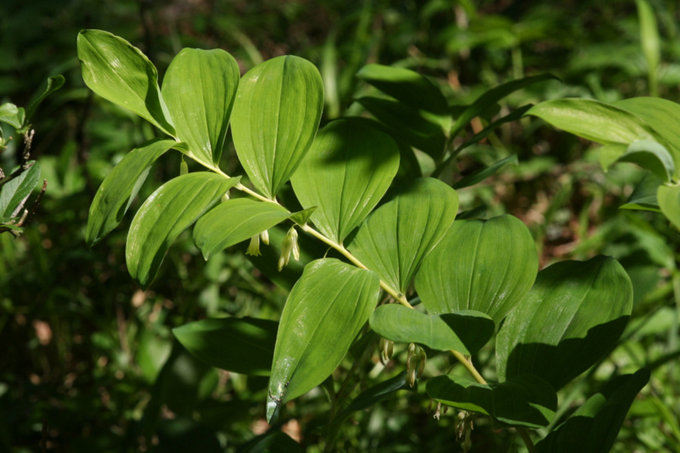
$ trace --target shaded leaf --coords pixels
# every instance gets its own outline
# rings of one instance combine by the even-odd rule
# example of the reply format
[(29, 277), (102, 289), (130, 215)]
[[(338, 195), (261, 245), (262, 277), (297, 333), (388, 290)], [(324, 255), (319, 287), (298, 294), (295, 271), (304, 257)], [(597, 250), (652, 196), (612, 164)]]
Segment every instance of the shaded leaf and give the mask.
[(196, 172), (174, 178), (155, 191), (144, 203), (134, 217), (128, 234), (126, 248), (126, 263), (131, 276), (144, 288), (148, 287), (157, 273), (167, 250), (178, 235), (190, 226), (216, 203), (226, 191), (238, 182), (240, 178), (226, 178), (217, 174), (205, 172)]
[(184, 347), (196, 357), (207, 364), (215, 367), (242, 374), (266, 376), (270, 374), (278, 324), (274, 321), (252, 318), (233, 318), (207, 319), (190, 323), (173, 329), (173, 333)]
[(35, 161), (28, 161), (26, 165), (31, 165), (18, 176), (6, 183), (0, 186), (0, 219), (6, 219), (6, 221), (14, 217), (21, 217), (21, 212), (14, 214), (17, 210), (21, 211), (20, 205), (22, 206), (40, 181), (41, 169), (40, 163)]
[(277, 336), (273, 367), (269, 383), (269, 394), (267, 406), (267, 418), (270, 423), (276, 418), (280, 405), (305, 393), (323, 382), (341, 362), (361, 328), (368, 319), (377, 301), (380, 289), (378, 277), (375, 273), (346, 264), (334, 259), (322, 259), (310, 263), (291, 291), (283, 311)]
[(107, 176), (100, 186), (90, 207), (85, 238), (89, 247), (91, 247), (113, 230), (122, 220), (130, 205), (147, 177), (151, 167), (160, 156), (176, 145), (176, 141), (154, 139), (128, 153), (124, 157)]
[(156, 68), (141, 51), (122, 38), (101, 30), (82, 30), (79, 34), (77, 40), (78, 57), (82, 66), (82, 75), (86, 85), (101, 97), (128, 109), (149, 121), (170, 135), (174, 135), (174, 129), (169, 120), (169, 116), (158, 86), (158, 76)]
[(394, 288), (405, 294), (423, 259), (440, 240), (454, 221), (458, 207), (458, 194), (442, 181), (430, 178), (419, 178), (395, 192), (391, 199), (373, 212), (361, 226), (349, 249), (358, 259), (370, 269), (378, 273), (382, 279)]
[(163, 80), (162, 94), (167, 105), (176, 130), (178, 139), (187, 143), (191, 157), (209, 166), (219, 163), (240, 76), (238, 64), (230, 54), (220, 49), (206, 50), (184, 48), (172, 61)]
[(537, 376), (531, 375), (516, 376), (502, 383), (486, 385), (464, 378), (448, 375), (431, 378), (427, 383), (427, 392), (429, 396), (439, 402), (462, 410), (476, 412), (491, 416), (496, 422), (501, 422), (501, 426), (507, 425), (537, 428), (548, 425), (555, 413), (557, 406), (557, 394), (546, 381)]
[(276, 225), (293, 215), (278, 204), (272, 203), (255, 201), (244, 198), (238, 199), (231, 199), (221, 203), (199, 219), (196, 224), (193, 233), (194, 241), (196, 245), (202, 252), (205, 259), (233, 245), (246, 240)]
[(306, 208), (318, 206), (310, 218), (321, 232), (338, 243), (342, 243), (346, 236), (363, 221), (378, 203), (389, 187), (399, 167), (399, 149), (391, 137), (371, 126), (371, 122), (358, 118), (350, 118), (332, 121), (319, 132), (309, 152), (291, 180), (295, 192), (302, 206)]
[(539, 273), (534, 286), (521, 303), (508, 316), (498, 334), (496, 355), (498, 376), (501, 381), (524, 374), (534, 374), (545, 379), (557, 390), (593, 365), (613, 348), (624, 329), (632, 309), (632, 285), (625, 271), (617, 261), (609, 257), (599, 256), (586, 261), (563, 261), (548, 267)]
[(278, 430), (271, 430), (264, 434), (256, 437), (237, 451), (239, 453), (303, 453), (305, 450), (294, 440), (289, 436), (283, 432)]
[(398, 304), (387, 304), (377, 308), (370, 317), (371, 328), (382, 337), (396, 342), (411, 343), (417, 343), (439, 351), (455, 350), (469, 356), (477, 351), (487, 343), (493, 335), (495, 326), (491, 318), (482, 313), (473, 311), (462, 311), (437, 315), (429, 315)]
[(657, 212), (662, 212), (657, 201), (657, 189), (664, 183), (652, 173), (648, 172), (635, 188), (627, 203), (619, 207), (620, 209), (643, 210), (647, 210)]
[(517, 154), (513, 154), (498, 161), (489, 166), (476, 171), (466, 176), (452, 185), (453, 189), (459, 189), (471, 186), (483, 181), (497, 172), (507, 164), (518, 164)]
[(295, 56), (282, 56), (267, 61), (254, 67), (243, 76), (236, 95), (232, 120), (232, 131), (234, 143), (239, 159), (255, 187), (268, 197), (273, 198), (295, 171), (310, 147), (317, 131), (323, 105), (323, 85), (321, 77), (315, 66), (308, 61)]
[[(607, 162), (613, 159), (617, 162), (628, 162), (635, 163), (655, 174), (659, 178), (666, 182), (670, 181), (671, 178), (675, 172), (675, 167), (672, 156), (664, 146), (653, 140), (647, 139), (632, 142), (627, 148), (623, 148), (621, 154), (608, 156), (603, 164), (603, 168), (607, 170)], [(608, 145), (610, 150), (615, 146), (618, 148), (622, 145)]]
[(488, 314), (498, 326), (508, 312), (521, 302), (533, 284), (538, 270), (538, 258), (533, 238), (525, 225), (515, 217), (505, 215), (486, 220), (457, 220), (439, 243), (425, 260), (416, 277), (415, 285), (422, 302), (429, 312), (436, 314), (457, 312), (461, 310), (474, 310)]
[(26, 110), (26, 122), (30, 121), (36, 110), (39, 105), (50, 95), (61, 88), (65, 82), (65, 78), (61, 75), (56, 75), (48, 78), (45, 90), (40, 95), (40, 96), (30, 103)]
[(497, 119), (488, 125), (469, 139), (458, 148), (457, 147), (456, 153), (460, 153), (464, 149), (479, 142), (485, 138), (491, 133), (505, 123), (516, 121), (520, 119), (534, 105), (528, 104), (513, 111), (507, 115)]
[(657, 190), (657, 198), (659, 206), (662, 212), (671, 222), (676, 228), (680, 228), (680, 186), (676, 185), (672, 186), (666, 185), (660, 185)]

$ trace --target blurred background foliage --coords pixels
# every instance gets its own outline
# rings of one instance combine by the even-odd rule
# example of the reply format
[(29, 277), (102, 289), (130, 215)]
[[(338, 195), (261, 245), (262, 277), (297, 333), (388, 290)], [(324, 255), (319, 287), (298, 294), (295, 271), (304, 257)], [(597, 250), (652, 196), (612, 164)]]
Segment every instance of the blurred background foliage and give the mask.
[[(197, 319), (233, 315), (277, 319), (287, 295), (245, 259), (243, 244), (204, 262), (187, 233), (172, 247), (153, 289), (141, 292), (126, 272), (123, 250), (131, 214), (116, 231), (90, 251), (82, 240), (89, 206), (101, 181), (126, 152), (155, 135), (143, 120), (93, 95), (82, 82), (74, 41), (80, 28), (102, 28), (126, 39), (143, 50), (163, 73), (181, 47), (222, 48), (234, 55), (243, 71), (266, 59), (286, 53), (306, 57), (319, 66), (327, 92), (323, 123), (338, 116), (366, 114), (356, 99), (372, 90), (354, 75), (364, 64), (379, 63), (410, 68), (433, 78), (453, 106), (469, 104), (489, 87), (527, 75), (550, 72), (562, 79), (531, 86), (501, 101), (501, 115), (522, 105), (565, 96), (588, 97), (605, 101), (648, 95), (656, 89), (661, 97), (680, 102), (680, 48), (677, 1), (651, 0), (661, 39), (661, 61), (651, 72), (642, 47), (638, 13), (635, 1), (369, 0), (363, 2), (294, 0), (4, 0), (0, 5), (0, 101), (23, 106), (40, 93), (48, 76), (63, 74), (67, 84), (43, 103), (34, 120), (33, 158), (39, 160), (49, 187), (35, 219), (18, 239), (6, 233), (0, 239), (0, 451), (24, 452), (213, 451), (266, 451), (267, 445), (291, 449), (280, 428), (310, 451), (321, 451), (320, 441), (330, 404), (320, 388), (287, 405), (284, 420), (270, 432), (263, 415), (267, 379), (237, 375), (203, 365), (173, 340), (171, 329)], [(620, 164), (604, 174), (599, 167), (597, 151), (590, 143), (549, 127), (534, 118), (507, 123), (480, 143), (470, 147), (440, 177), (450, 182), (514, 153), (520, 161), (483, 183), (460, 191), (462, 211), (482, 206), (488, 217), (509, 212), (525, 222), (534, 235), (542, 266), (561, 259), (585, 259), (601, 252), (618, 258), (636, 286), (634, 317), (619, 347), (606, 360), (561, 392), (561, 405), (574, 408), (612, 376), (650, 366), (653, 378), (635, 402), (613, 451), (680, 452), (680, 408), (678, 318), (680, 280), (676, 266), (679, 235), (660, 214), (619, 210), (644, 172), (631, 164)], [(457, 451), (454, 413), (433, 420), (424, 390), (400, 393), (345, 423), (337, 437), (339, 451)], [(377, 354), (359, 365), (365, 373), (360, 382), (351, 374), (352, 357), (336, 373), (336, 383), (345, 380), (351, 394), (403, 370), (406, 352), (397, 348), (394, 361), (384, 370), (376, 366)], [(513, 451), (519, 444), (511, 431), (494, 432), (487, 419), (477, 418), (472, 437), (474, 452)], [(168, 153), (154, 168), (133, 207), (179, 171), (179, 154)], [(13, 140), (0, 156), (1, 168), (17, 165), (22, 145)], [(444, 355), (429, 359), (425, 376), (445, 373), (452, 365)], [(240, 172), (234, 152), (224, 152), (222, 165), (230, 174)], [(481, 117), (472, 122), (472, 132), (479, 132), (487, 121)], [(490, 351), (482, 351), (478, 360), (485, 361)], [(14, 132), (4, 125), (6, 138)]]

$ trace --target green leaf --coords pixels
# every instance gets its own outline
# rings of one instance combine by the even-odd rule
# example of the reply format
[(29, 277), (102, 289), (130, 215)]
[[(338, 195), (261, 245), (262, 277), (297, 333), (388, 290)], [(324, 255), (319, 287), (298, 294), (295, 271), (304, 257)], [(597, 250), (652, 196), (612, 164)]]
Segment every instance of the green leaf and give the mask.
[(156, 68), (141, 51), (122, 38), (101, 30), (82, 30), (77, 38), (78, 57), (82, 66), (82, 75), (86, 85), (101, 97), (128, 109), (149, 121), (170, 135), (174, 135), (175, 131), (171, 123), (158, 86), (158, 76)]
[(205, 259), (233, 245), (251, 238), (251, 237), (264, 231), (292, 216), (286, 209), (275, 203), (253, 201), (245, 198), (227, 200), (211, 210), (197, 221), (193, 234), (195, 244), (202, 252)]
[(432, 349), (442, 351), (455, 350), (469, 356), (477, 351), (487, 343), (493, 335), (495, 326), (491, 318), (482, 313), (473, 311), (462, 311), (437, 315), (429, 315), (398, 304), (388, 304), (378, 307), (372, 314), (370, 320), (371, 328), (382, 337), (397, 342), (422, 344)]
[(600, 360), (614, 347), (624, 329), (632, 309), (632, 284), (624, 269), (617, 261), (610, 257), (598, 256), (587, 261), (565, 261), (552, 265), (539, 273), (534, 286), (521, 303), (508, 316), (498, 334), (496, 355), (498, 376), (501, 381), (524, 374), (534, 374), (545, 379), (557, 390)]
[(507, 164), (511, 164), (518, 165), (517, 154), (513, 154), (496, 162), (489, 166), (476, 171), (463, 178), (452, 185), (453, 189), (459, 189), (475, 185), (496, 173)]
[(302, 206), (306, 208), (318, 206), (310, 218), (321, 232), (338, 243), (342, 243), (346, 236), (363, 221), (378, 203), (389, 187), (399, 167), (399, 149), (391, 137), (373, 127), (370, 122), (359, 118), (350, 118), (332, 121), (319, 132), (309, 152), (291, 180), (295, 192)]
[(680, 186), (676, 185), (672, 186), (666, 185), (660, 185), (657, 190), (657, 198), (659, 206), (662, 212), (671, 222), (676, 228), (680, 228)]
[[(41, 167), (39, 162), (33, 161), (26, 162), (30, 167), (15, 178), (6, 183), (0, 187), (0, 219), (10, 219), (14, 217), (21, 217), (21, 210), (23, 205), (34, 189), (39, 182), (41, 173)], [(18, 210), (17, 215), (12, 215)]]
[(441, 126), (419, 112), (393, 99), (370, 96), (364, 96), (354, 99), (384, 125), (396, 139), (401, 140), (435, 158), (442, 156), (446, 141), (446, 137)]
[(180, 141), (188, 143), (191, 157), (209, 166), (219, 164), (240, 75), (238, 64), (230, 54), (220, 49), (208, 50), (192, 49), (184, 48), (172, 61), (163, 80), (162, 93)]
[(392, 97), (416, 109), (420, 109), (443, 115), (449, 113), (448, 102), (439, 89), (427, 78), (414, 71), (408, 69), (375, 64), (368, 64), (356, 73), (356, 77), (366, 82)]
[(143, 288), (148, 287), (157, 273), (167, 250), (180, 233), (190, 226), (214, 205), (228, 189), (237, 184), (240, 178), (226, 178), (217, 174), (205, 172), (196, 172), (174, 178), (155, 191), (144, 203), (134, 217), (128, 234), (126, 248), (126, 261), (129, 273)]
[(307, 224), (310, 218), (317, 208), (315, 205), (306, 209), (297, 212), (293, 214), (290, 218), (297, 224), (302, 227)]
[(638, 97), (614, 102), (613, 105), (634, 115), (646, 122), (648, 126), (652, 128), (658, 137), (657, 141), (664, 145), (673, 157), (677, 176), (680, 169), (680, 130), (676, 127), (680, 122), (680, 104), (664, 99), (648, 97)]
[(619, 209), (646, 210), (657, 212), (661, 212), (657, 199), (657, 191), (659, 187), (664, 182), (649, 171), (635, 188), (627, 203), (619, 207)]
[(361, 226), (354, 240), (350, 245), (349, 250), (370, 269), (378, 273), (385, 282), (402, 293), (406, 292), (423, 259), (440, 240), (454, 221), (458, 208), (458, 194), (442, 181), (430, 178), (419, 178), (397, 190), (391, 199), (373, 212)]
[(263, 434), (256, 437), (250, 441), (238, 450), (239, 453), (304, 453), (305, 450), (294, 440), (289, 436), (283, 432), (278, 430), (271, 430)]
[(536, 452), (541, 453), (571, 453), (575, 452), (590, 453), (598, 453), (610, 451), (622, 426), (623, 422), (636, 396), (649, 380), (650, 372), (646, 369), (642, 369), (631, 375), (620, 376), (610, 381), (596, 394), (592, 396), (563, 423), (536, 444)]
[(640, 26), (640, 40), (647, 65), (650, 78), (650, 90), (653, 96), (656, 96), (657, 87), (656, 86), (657, 72), (661, 58), (660, 43), (657, 21), (652, 7), (647, 0), (636, 0), (637, 7)]
[(555, 413), (557, 406), (557, 394), (546, 381), (537, 376), (531, 375), (516, 376), (502, 383), (486, 385), (464, 378), (448, 375), (431, 378), (427, 383), (427, 392), (429, 396), (439, 402), (462, 410), (476, 412), (488, 415), (503, 426), (507, 425), (533, 428), (537, 428), (548, 425)]
[(232, 133), (237, 154), (252, 183), (268, 198), (274, 198), (295, 171), (310, 147), (318, 127), (323, 106), (323, 85), (321, 77), (315, 66), (308, 61), (295, 56), (282, 56), (267, 61), (254, 67), (243, 76), (237, 91), (232, 120)]
[(450, 136), (454, 137), (473, 119), (481, 114), (491, 106), (512, 93), (518, 90), (539, 82), (557, 78), (551, 74), (542, 74), (540, 75), (527, 77), (515, 80), (505, 83), (487, 91), (476, 100), (460, 114), (452, 127)]
[(23, 108), (19, 108), (15, 105), (11, 103), (6, 103), (1, 105), (0, 106), (0, 121), (10, 125), (16, 129), (20, 129), (23, 125), (25, 121), (25, 111)]
[(669, 182), (675, 171), (675, 167), (672, 156), (666, 148), (655, 140), (647, 139), (632, 142), (627, 148), (620, 145), (606, 145), (602, 148), (606, 148), (601, 154), (601, 162), (605, 172), (610, 164), (616, 162), (628, 162), (635, 163), (652, 172), (659, 178), (665, 182)]
[(340, 363), (376, 305), (380, 289), (378, 277), (375, 273), (346, 264), (334, 259), (322, 259), (310, 263), (290, 293), (282, 314), (274, 355), (274, 363), (269, 383), (269, 394), (267, 406), (267, 418), (270, 423), (276, 418), (280, 405), (305, 393), (323, 382)]
[(105, 178), (98, 190), (90, 207), (85, 238), (90, 248), (113, 230), (122, 220), (156, 160), (175, 145), (176, 141), (154, 139), (128, 153), (124, 157)]
[(50, 95), (61, 88), (65, 82), (65, 78), (61, 75), (54, 76), (50, 76), (47, 80), (46, 88), (40, 96), (30, 103), (26, 111), (26, 122), (29, 122), (33, 116), (38, 106)]
[(416, 289), (423, 304), (429, 312), (437, 314), (456, 312), (462, 310), (473, 310), (486, 313), (499, 325), (502, 320), (515, 306), (521, 302), (534, 283), (538, 269), (538, 258), (534, 241), (527, 227), (518, 219), (508, 214), (487, 220), (457, 220), (439, 243), (425, 260), (415, 279)]
[(633, 141), (648, 139), (654, 139), (658, 136), (653, 129), (640, 117), (625, 110), (623, 106), (606, 104), (598, 101), (586, 99), (559, 99), (541, 103), (530, 109), (527, 114), (539, 117), (554, 126), (576, 135), (604, 145), (615, 144), (622, 144), (627, 146)]
[(207, 319), (190, 323), (173, 329), (173, 333), (184, 347), (196, 357), (207, 364), (219, 368), (238, 373), (251, 375), (268, 376), (271, 368), (278, 325), (278, 322), (253, 318), (233, 318)]
[(492, 132), (505, 123), (516, 121), (520, 119), (527, 111), (533, 107), (533, 104), (528, 104), (517, 109), (507, 115), (500, 118), (488, 125), (482, 130), (469, 139), (458, 148), (456, 150), (457, 155), (464, 149), (479, 142), (485, 138)]

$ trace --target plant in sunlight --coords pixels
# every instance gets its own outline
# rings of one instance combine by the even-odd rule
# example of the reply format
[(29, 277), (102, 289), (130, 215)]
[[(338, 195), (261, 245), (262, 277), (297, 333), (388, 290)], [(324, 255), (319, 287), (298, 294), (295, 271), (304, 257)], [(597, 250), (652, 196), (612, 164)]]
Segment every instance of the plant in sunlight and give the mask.
[[(449, 185), (438, 178), (462, 150), (484, 138), (503, 123), (520, 118), (532, 106), (525, 106), (493, 122), (474, 136), (462, 141), (460, 132), (476, 117), (494, 117), (498, 100), (525, 86), (552, 78), (548, 75), (530, 76), (491, 89), (469, 106), (450, 107), (441, 91), (428, 79), (412, 71), (377, 65), (365, 66), (357, 75), (377, 90), (357, 100), (378, 120), (350, 117), (333, 120), (318, 131), (324, 102), (322, 78), (314, 65), (296, 56), (281, 56), (261, 63), (241, 77), (235, 59), (223, 50), (184, 49), (173, 59), (159, 89), (157, 69), (141, 52), (126, 41), (107, 32), (86, 29), (78, 35), (78, 52), (85, 82), (97, 94), (142, 116), (167, 136), (144, 143), (126, 155), (102, 183), (91, 206), (86, 237), (91, 247), (120, 224), (156, 159), (173, 148), (202, 165), (206, 171), (183, 172), (157, 189), (137, 210), (127, 237), (126, 258), (129, 274), (145, 289), (153, 282), (167, 250), (182, 232), (193, 227), (193, 241), (206, 259), (238, 243), (251, 240), (248, 251), (262, 272), (291, 291), (278, 321), (234, 317), (193, 322), (173, 330), (180, 342), (194, 355), (209, 364), (238, 373), (270, 377), (263, 405), (269, 424), (286, 416), (286, 404), (322, 384), (332, 402), (324, 430), (325, 448), (333, 450), (342, 422), (399, 390), (415, 387), (418, 379), (426, 380), (426, 392), (436, 403), (462, 411), (462, 449), (469, 450), (472, 413), (490, 418), (495, 427), (516, 430), (530, 452), (601, 452), (610, 450), (635, 395), (650, 379), (647, 369), (615, 378), (573, 413), (555, 423), (559, 390), (604, 358), (615, 347), (631, 313), (633, 295), (630, 279), (617, 260), (599, 255), (587, 261), (562, 261), (539, 271), (535, 244), (525, 224), (508, 214), (482, 221), (474, 212), (458, 213), (458, 189), (478, 183), (517, 158), (513, 155)], [(395, 342), (409, 348), (403, 371), (350, 398), (343, 384), (337, 391), (332, 376), (349, 351), (355, 361), (371, 360), (380, 341), (380, 359), (388, 361)], [(219, 165), (230, 122), (234, 146), (246, 176), (227, 175)], [(424, 374), (426, 356), (450, 353), (461, 365), (448, 374)], [(482, 366), (474, 357), (484, 347), (493, 349), (496, 359)], [(290, 181), (295, 199), (284, 191)], [(356, 366), (350, 372), (363, 373), (364, 367)], [(312, 240), (323, 247), (308, 247)]]

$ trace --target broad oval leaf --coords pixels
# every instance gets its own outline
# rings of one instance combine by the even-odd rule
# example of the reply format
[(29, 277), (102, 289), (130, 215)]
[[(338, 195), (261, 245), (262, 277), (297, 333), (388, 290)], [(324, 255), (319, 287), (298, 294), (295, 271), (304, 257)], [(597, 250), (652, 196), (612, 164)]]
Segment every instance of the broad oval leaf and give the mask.
[(0, 223), (5, 222), (14, 217), (21, 217), (22, 210), (25, 202), (39, 182), (41, 173), (41, 164), (37, 161), (28, 161), (29, 168), (13, 179), (0, 186)]
[(154, 278), (163, 260), (165, 253), (177, 236), (190, 226), (214, 205), (226, 191), (238, 182), (240, 178), (226, 178), (217, 174), (205, 172), (196, 172), (187, 174), (173, 179), (156, 190), (144, 203), (134, 217), (128, 233), (126, 248), (126, 261), (129, 273), (143, 288), (148, 287)]
[(638, 183), (626, 204), (620, 206), (619, 209), (642, 210), (647, 210), (657, 212), (661, 212), (657, 199), (657, 193), (658, 189), (664, 182), (649, 171), (639, 183)]
[(276, 418), (280, 405), (301, 395), (323, 382), (341, 362), (362, 327), (368, 319), (377, 301), (380, 289), (378, 276), (372, 272), (355, 267), (334, 259), (320, 259), (309, 264), (290, 293), (282, 314), (274, 354), (274, 362), (269, 383), (269, 394), (267, 406), (267, 418), (270, 423)]
[(274, 321), (252, 318), (233, 318), (207, 319), (190, 323), (173, 329), (173, 333), (184, 347), (196, 357), (207, 364), (219, 368), (238, 373), (251, 375), (268, 376), (271, 368), (278, 324)]
[(530, 375), (516, 376), (502, 383), (486, 384), (481, 384), (471, 380), (448, 375), (435, 377), (428, 380), (426, 389), (429, 396), (439, 402), (462, 410), (476, 412), (488, 415), (503, 425), (519, 426), (531, 428), (538, 428), (548, 425), (555, 414), (557, 406), (557, 395), (548, 382), (538, 376)]
[(107, 176), (100, 186), (90, 207), (85, 240), (90, 248), (113, 230), (121, 221), (145, 180), (154, 162), (162, 155), (174, 146), (176, 142), (172, 140), (164, 140), (154, 139), (128, 153), (124, 157)]
[(596, 394), (592, 396), (563, 423), (536, 444), (536, 452), (541, 453), (598, 453), (610, 451), (623, 424), (625, 418), (636, 396), (649, 380), (651, 372), (647, 369), (641, 369), (634, 374), (619, 376), (610, 381)]
[(668, 151), (665, 146), (654, 140), (648, 139), (634, 141), (627, 146), (616, 144), (604, 145), (600, 151), (600, 161), (603, 168), (606, 171), (610, 165), (616, 162), (628, 162), (635, 163), (652, 172), (659, 178), (666, 182), (670, 181), (675, 172), (675, 166), (672, 155)]
[(501, 381), (524, 374), (535, 374), (545, 379), (557, 390), (593, 365), (614, 347), (624, 329), (632, 309), (633, 294), (631, 281), (622, 266), (611, 257), (598, 256), (587, 261), (563, 261), (548, 267), (539, 273), (534, 286), (521, 303), (508, 316), (498, 334), (496, 355), (498, 376)]
[(680, 186), (676, 185), (672, 186), (668, 185), (660, 185), (657, 190), (657, 198), (658, 204), (662, 212), (671, 222), (675, 227), (680, 229)]
[(273, 198), (296, 170), (312, 143), (320, 121), (323, 105), (323, 83), (317, 68), (307, 60), (292, 56), (281, 56), (257, 65), (243, 76), (237, 91), (232, 120), (232, 132), (234, 143), (239, 159), (255, 187), (268, 197)]
[(396, 342), (413, 343), (418, 343), (439, 351), (455, 350), (466, 355), (473, 354), (486, 344), (493, 335), (495, 326), (491, 318), (483, 313), (472, 311), (462, 311), (437, 315), (429, 315), (398, 304), (389, 304), (378, 307), (370, 317), (371, 328), (378, 334), (385, 338)]
[(453, 189), (441, 181), (431, 178), (419, 178), (399, 189), (389, 201), (375, 210), (361, 226), (349, 249), (362, 263), (375, 272), (388, 284), (402, 293), (406, 292), (423, 259), (441, 239), (454, 221), (458, 208), (458, 195)]
[(221, 203), (199, 219), (194, 228), (193, 235), (195, 244), (202, 252), (206, 260), (212, 255), (223, 250), (228, 247), (248, 239), (274, 226), (293, 215), (278, 204), (266, 202), (259, 202), (244, 198), (231, 199)]
[(508, 214), (487, 220), (459, 220), (454, 223), (442, 240), (424, 261), (415, 279), (416, 289), (423, 304), (429, 312), (436, 314), (456, 312), (462, 310), (474, 310), (488, 314), (498, 325), (510, 310), (520, 303), (533, 284), (538, 270), (538, 258), (533, 238), (525, 225), (518, 219)]
[(658, 138), (656, 132), (642, 119), (619, 106), (588, 99), (559, 99), (540, 103), (529, 110), (526, 115), (533, 115), (541, 118), (554, 126), (576, 135), (604, 145), (615, 144), (629, 145), (633, 141)]
[(188, 144), (191, 157), (209, 166), (219, 163), (240, 76), (238, 64), (230, 54), (220, 49), (206, 50), (184, 48), (172, 61), (163, 80), (162, 93), (175, 127), (178, 139)]
[(302, 206), (306, 208), (318, 206), (310, 218), (320, 231), (338, 243), (342, 243), (346, 236), (363, 221), (378, 203), (389, 187), (399, 168), (399, 149), (391, 137), (371, 126), (369, 121), (357, 117), (333, 121), (321, 129), (307, 155), (291, 180), (295, 192)]
[(24, 124), (26, 116), (24, 108), (20, 108), (13, 104), (8, 102), (0, 105), (0, 123), (5, 123), (10, 125), (16, 129), (20, 129)]
[(149, 121), (170, 135), (174, 135), (175, 131), (170, 121), (158, 84), (158, 76), (156, 68), (141, 51), (122, 38), (101, 30), (82, 30), (79, 34), (77, 40), (78, 57), (82, 66), (82, 76), (87, 86), (100, 96), (133, 112)]
[(438, 114), (447, 114), (449, 110), (448, 103), (441, 90), (437, 87), (427, 78), (410, 69), (374, 64), (368, 64), (357, 72), (356, 77), (366, 82), (392, 97), (409, 105), (414, 108), (428, 111)]

